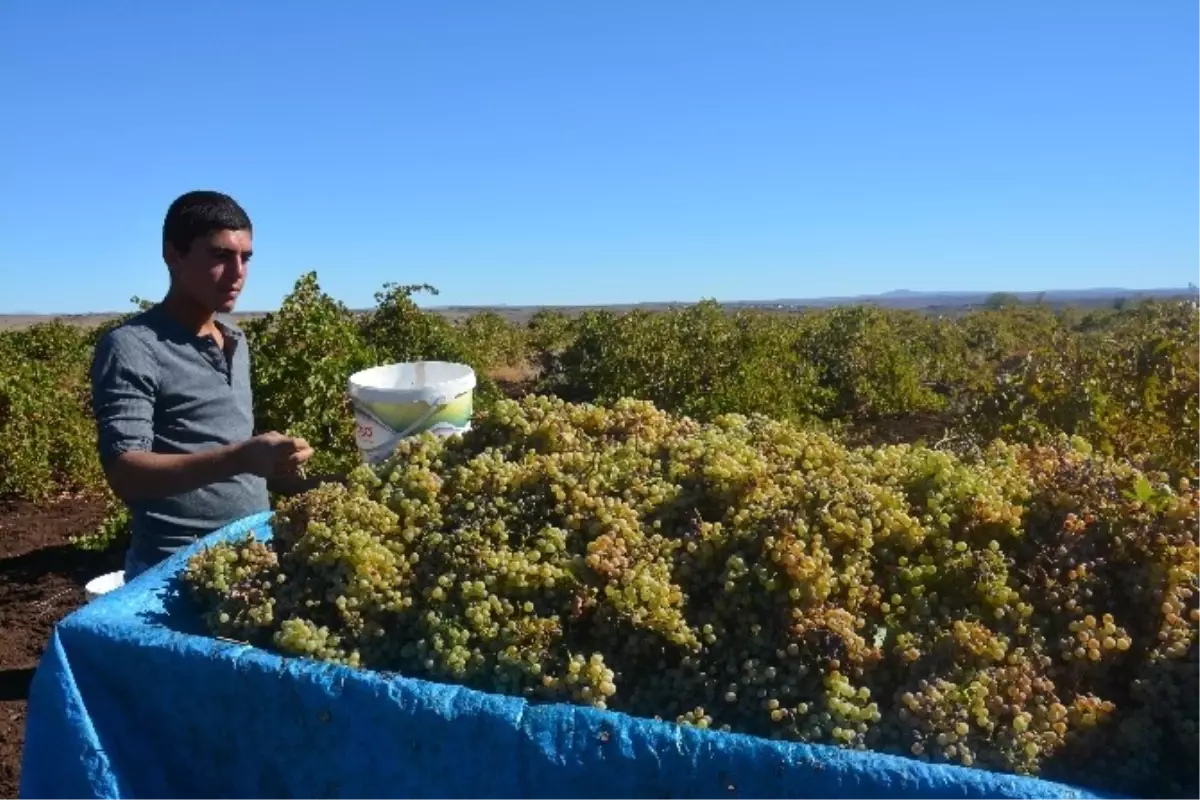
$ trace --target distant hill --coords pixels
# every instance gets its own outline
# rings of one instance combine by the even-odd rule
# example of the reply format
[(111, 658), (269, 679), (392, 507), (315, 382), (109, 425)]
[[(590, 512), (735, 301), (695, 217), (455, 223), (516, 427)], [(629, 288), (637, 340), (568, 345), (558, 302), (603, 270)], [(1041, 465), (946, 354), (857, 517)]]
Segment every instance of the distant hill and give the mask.
[[(1068, 290), (997, 292), (922, 292), (900, 289), (877, 295), (746, 301), (722, 301), (723, 306), (733, 309), (755, 309), (789, 312), (849, 305), (873, 305), (888, 308), (928, 311), (932, 313), (959, 313), (985, 306), (993, 296), (1002, 295), (1027, 303), (1040, 302), (1056, 308), (1065, 306), (1098, 307), (1108, 306), (1123, 298), (1130, 302), (1146, 299), (1190, 299), (1200, 301), (1200, 292), (1195, 285), (1190, 287), (1137, 290), (1110, 288)], [(457, 320), (484, 311), (490, 311), (514, 322), (525, 322), (539, 310), (554, 310), (573, 314), (592, 309), (605, 309), (618, 314), (636, 309), (651, 311), (682, 307), (691, 304), (683, 302), (648, 302), (642, 303), (611, 305), (527, 306), (513, 305), (489, 306), (451, 306), (425, 307), (425, 310)], [(0, 315), (0, 330), (19, 328), (57, 318), (69, 323), (90, 326), (100, 324), (119, 315), (115, 312), (67, 315), (11, 314)], [(263, 316), (263, 311), (243, 311), (230, 315), (236, 320), (245, 320)]]
[[(849, 305), (874, 305), (879, 307), (948, 313), (961, 312), (985, 306), (993, 296), (1002, 295), (1027, 303), (1041, 302), (1056, 308), (1068, 306), (1091, 307), (1109, 306), (1122, 299), (1132, 302), (1145, 299), (1187, 299), (1200, 300), (1200, 290), (1194, 287), (1134, 290), (1115, 288), (1006, 292), (920, 292), (902, 289), (876, 295), (743, 301), (721, 301), (724, 307), (784, 311), (799, 311)], [(690, 305), (682, 302), (648, 302), (642, 303), (600, 306), (444, 306), (427, 309), (456, 319), (483, 311), (492, 311), (507, 317), (528, 317), (540, 309), (555, 310), (571, 313), (600, 308), (619, 313), (635, 309), (655, 311)]]
[[(1143, 299), (1200, 298), (1200, 289), (1193, 287), (1138, 290), (1115, 288), (1101, 288), (1073, 290), (974, 292), (918, 292), (906, 290), (897, 290), (878, 295), (776, 300), (773, 304), (787, 307), (816, 308), (853, 304), (869, 304), (894, 308), (917, 309), (965, 309), (984, 306), (995, 294), (1013, 297), (1024, 303), (1040, 302), (1057, 307), (1070, 305), (1087, 306), (1110, 305), (1120, 299), (1135, 301)], [(752, 303), (756, 306), (769, 305), (765, 303)]]

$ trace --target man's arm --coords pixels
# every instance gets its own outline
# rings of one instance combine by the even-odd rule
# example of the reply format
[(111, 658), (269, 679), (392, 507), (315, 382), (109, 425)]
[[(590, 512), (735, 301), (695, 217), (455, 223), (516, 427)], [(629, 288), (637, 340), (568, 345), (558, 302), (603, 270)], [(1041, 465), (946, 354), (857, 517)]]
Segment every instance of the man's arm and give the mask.
[(114, 493), (125, 502), (162, 498), (194, 490), (248, 471), (242, 467), (241, 445), (227, 445), (192, 454), (167, 454), (144, 451), (129, 451), (121, 454), (105, 466), (106, 477)]
[(97, 426), (99, 456), (111, 489), (125, 502), (164, 497), (190, 491), (245, 471), (242, 445), (223, 446), (195, 454), (165, 454), (152, 452), (154, 438), (153, 420), (157, 380), (157, 366), (145, 343), (132, 336), (109, 333), (97, 345), (92, 366), (92, 404)]

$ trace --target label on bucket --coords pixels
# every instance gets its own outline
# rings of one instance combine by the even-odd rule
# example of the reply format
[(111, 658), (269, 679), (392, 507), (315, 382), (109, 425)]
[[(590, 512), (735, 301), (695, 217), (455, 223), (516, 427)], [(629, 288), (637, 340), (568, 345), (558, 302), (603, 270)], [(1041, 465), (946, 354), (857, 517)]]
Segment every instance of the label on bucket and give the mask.
[[(372, 414), (356, 406), (355, 411), (355, 442), (364, 461), (369, 464), (377, 464), (385, 460), (392, 454), (400, 440), (405, 437), (405, 433), (395, 431)], [(444, 437), (462, 433), (469, 429), (469, 421), (463, 426), (440, 420), (425, 427), (421, 426), (406, 435), (428, 432), (440, 437)]]
[(361, 413), (356, 413), (355, 442), (364, 460), (369, 464), (376, 464), (385, 460), (394, 450), (401, 437), (394, 431), (379, 421)]
[(374, 420), (356, 413), (355, 439), (358, 449), (366, 451), (375, 449), (382, 443), (387, 443), (389, 439), (394, 438), (394, 432)]

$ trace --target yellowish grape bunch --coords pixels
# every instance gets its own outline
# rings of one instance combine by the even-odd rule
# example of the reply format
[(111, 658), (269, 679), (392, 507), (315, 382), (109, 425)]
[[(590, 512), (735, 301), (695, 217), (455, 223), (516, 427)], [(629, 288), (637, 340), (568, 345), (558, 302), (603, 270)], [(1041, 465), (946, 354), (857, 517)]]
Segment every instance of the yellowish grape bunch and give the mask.
[(1197, 766), (1197, 491), (1090, 452), (1079, 440), (1035, 448), (995, 444), (975, 461), (912, 445), (848, 448), (829, 436), (757, 416), (724, 416), (704, 425), (629, 399), (604, 408), (529, 396), (499, 403), (460, 438), (407, 438), (385, 464), (355, 469), (346, 486), (328, 485), (281, 503), (266, 544), (247, 539), (211, 546), (193, 557), (185, 575), (213, 633), (300, 656), (454, 683), (535, 700), (575, 702), (704, 728), (895, 753), (922, 760), (1030, 774), (1142, 795), (1195, 794)]

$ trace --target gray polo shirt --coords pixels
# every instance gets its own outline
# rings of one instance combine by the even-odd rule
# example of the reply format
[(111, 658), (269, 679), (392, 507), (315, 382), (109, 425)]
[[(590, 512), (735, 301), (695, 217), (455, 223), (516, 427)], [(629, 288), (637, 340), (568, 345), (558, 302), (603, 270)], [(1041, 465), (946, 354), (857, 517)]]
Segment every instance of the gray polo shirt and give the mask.
[[(97, 421), (99, 458), (105, 465), (124, 452), (137, 450), (173, 454), (189, 454), (250, 439), (254, 432), (248, 345), (243, 333), (233, 324), (217, 322), (225, 338), (224, 352), (212, 337), (195, 335), (176, 322), (159, 304), (106, 333), (96, 347), (91, 373), (94, 415)], [(247, 515), (269, 510), (265, 479), (246, 474), (176, 495), (131, 503), (133, 557), (152, 565), (199, 537)]]

